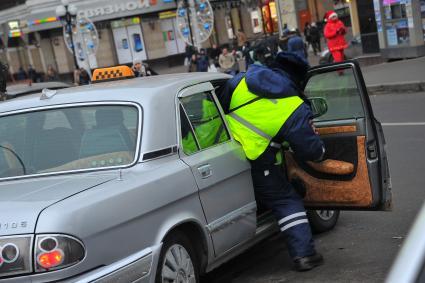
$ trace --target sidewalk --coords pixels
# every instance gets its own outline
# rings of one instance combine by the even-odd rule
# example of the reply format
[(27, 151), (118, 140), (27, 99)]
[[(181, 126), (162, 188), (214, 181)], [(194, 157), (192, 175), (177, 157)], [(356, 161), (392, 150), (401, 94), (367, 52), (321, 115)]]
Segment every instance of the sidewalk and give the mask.
[(375, 94), (389, 92), (416, 92), (425, 91), (425, 57), (419, 57), (421, 58), (410, 59), (364, 67), (362, 71), (369, 92)]
[[(402, 60), (388, 63), (384, 63), (363, 67), (361, 69), (370, 94), (406, 92), (418, 92), (425, 91), (425, 57), (421, 57), (419, 58)], [(153, 66), (154, 70), (160, 74), (178, 73), (187, 72), (187, 66), (182, 65), (178, 66), (168, 67), (167, 64)], [(314, 56), (313, 54), (309, 54), (309, 60), (311, 65), (313, 66), (318, 64), (319, 56)]]

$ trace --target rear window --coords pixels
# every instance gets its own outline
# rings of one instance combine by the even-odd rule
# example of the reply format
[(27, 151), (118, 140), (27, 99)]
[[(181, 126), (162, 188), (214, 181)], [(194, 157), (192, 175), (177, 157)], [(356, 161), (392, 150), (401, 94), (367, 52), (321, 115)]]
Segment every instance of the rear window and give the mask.
[(44, 110), (35, 112), (28, 112), (0, 117), (0, 178), (66, 171), (112, 167), (129, 165), (135, 161), (140, 116), (139, 109), (131, 105), (94, 105)]

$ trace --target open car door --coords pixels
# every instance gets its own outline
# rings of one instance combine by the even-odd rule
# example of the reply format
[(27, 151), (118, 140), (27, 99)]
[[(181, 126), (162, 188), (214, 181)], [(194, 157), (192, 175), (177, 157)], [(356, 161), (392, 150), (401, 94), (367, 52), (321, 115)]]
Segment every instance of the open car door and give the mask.
[(306, 189), (305, 202), (306, 207), (317, 209), (389, 210), (391, 206), (391, 184), (385, 148), (385, 141), (381, 125), (374, 117), (367, 91), (359, 65), (354, 61), (346, 61), (346, 62), (323, 66), (318, 66), (311, 69), (305, 87), (305, 93), (308, 98), (321, 97), (326, 100), (328, 109), (325, 114), (315, 119), (314, 123), (325, 144), (326, 149), (325, 160), (319, 163), (307, 162), (302, 162), (292, 153), (286, 152), (286, 160), (288, 176), (291, 180), (295, 179)]

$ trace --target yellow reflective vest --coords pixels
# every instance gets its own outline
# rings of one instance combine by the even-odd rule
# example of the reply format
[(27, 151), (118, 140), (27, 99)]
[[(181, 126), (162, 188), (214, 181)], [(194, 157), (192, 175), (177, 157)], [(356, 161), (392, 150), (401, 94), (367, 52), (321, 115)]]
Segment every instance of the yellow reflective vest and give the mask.
[[(212, 101), (204, 100), (202, 102), (202, 116), (201, 120), (197, 121), (192, 121), (196, 137), (198, 139), (199, 145), (201, 149), (207, 148), (216, 144), (220, 143), (229, 139), (226, 131), (217, 109), (216, 105)], [(196, 141), (191, 132), (189, 132), (182, 140), (183, 149), (186, 154), (191, 154), (197, 151), (198, 149)]]
[[(241, 144), (248, 159), (253, 160), (257, 159), (266, 149), (272, 140), (290, 116), (304, 101), (298, 96), (276, 99), (272, 99), (260, 98), (249, 90), (244, 77), (233, 92), (230, 104), (230, 113), (225, 116), (227, 120), (234, 138)], [(258, 99), (251, 103), (254, 99)], [(237, 108), (242, 105), (243, 107)]]

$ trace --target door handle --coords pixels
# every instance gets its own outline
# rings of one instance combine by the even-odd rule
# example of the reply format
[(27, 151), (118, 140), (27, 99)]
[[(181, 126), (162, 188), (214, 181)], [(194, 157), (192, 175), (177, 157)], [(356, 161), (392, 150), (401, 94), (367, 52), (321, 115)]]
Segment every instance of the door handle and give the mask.
[(212, 176), (212, 171), (211, 166), (210, 164), (207, 164), (200, 166), (197, 168), (202, 178), (205, 179), (211, 176)]

